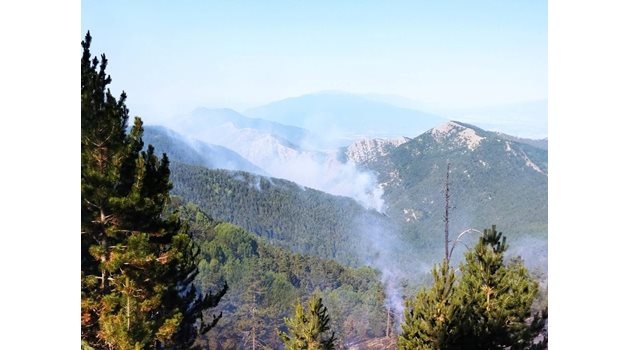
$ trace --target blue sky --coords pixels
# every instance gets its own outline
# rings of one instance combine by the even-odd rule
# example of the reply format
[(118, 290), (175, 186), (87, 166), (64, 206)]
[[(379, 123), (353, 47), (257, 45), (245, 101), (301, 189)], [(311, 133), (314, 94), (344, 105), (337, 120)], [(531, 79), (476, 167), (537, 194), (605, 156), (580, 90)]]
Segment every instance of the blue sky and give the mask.
[(84, 1), (81, 10), (81, 37), (89, 28), (93, 37), (93, 53), (105, 52), (110, 62), (108, 70), (113, 79), (112, 90), (117, 93), (123, 88), (129, 95), (128, 104), (133, 114), (152, 119), (187, 112), (198, 106), (244, 109), (283, 98), (324, 90), (340, 90), (357, 93), (398, 95), (434, 106), (449, 108), (466, 108), (544, 99), (547, 95), (547, 2), (535, 0), (493, 1), (147, 1)]

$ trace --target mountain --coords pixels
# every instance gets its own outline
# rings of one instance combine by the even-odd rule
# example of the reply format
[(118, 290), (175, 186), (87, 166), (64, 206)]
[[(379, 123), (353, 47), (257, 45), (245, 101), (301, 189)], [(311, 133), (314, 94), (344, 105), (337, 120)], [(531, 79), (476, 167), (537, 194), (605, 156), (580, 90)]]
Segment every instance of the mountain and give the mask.
[[(296, 141), (308, 132), (301, 129), (272, 123), (257, 123), (248, 118), (242, 116), (236, 112), (228, 109), (210, 109), (198, 108), (190, 114), (178, 117), (177, 122), (170, 123), (172, 128), (184, 135), (207, 143), (219, 145), (233, 150), (257, 166), (267, 171), (266, 167), (272, 162), (282, 162), (294, 157), (303, 152), (298, 143), (292, 143), (289, 139)], [(295, 134), (287, 139), (277, 134), (272, 133), (271, 130), (277, 131), (290, 136), (293, 131)], [(254, 124), (260, 125), (261, 129), (250, 127)]]
[(166, 153), (171, 161), (177, 161), (188, 164), (204, 166), (205, 168), (216, 169), (241, 170), (261, 174), (266, 173), (261, 169), (242, 157), (237, 153), (224, 147), (216, 145), (212, 145), (196, 140), (190, 140), (170, 129), (160, 126), (149, 126), (144, 126), (144, 133), (143, 138), (145, 145), (153, 144), (156, 154)]
[(248, 110), (243, 113), (247, 116), (266, 119), (281, 123), (302, 127), (323, 135), (331, 135), (353, 139), (358, 135), (373, 137), (387, 137), (410, 136), (416, 135), (434, 126), (447, 121), (439, 116), (415, 110), (399, 107), (365, 97), (341, 92), (320, 92), (286, 99)]
[(404, 235), (419, 245), (440, 244), (439, 236), (443, 238), (445, 202), (444, 195), (446, 168), (450, 162), (450, 203), (453, 207), (450, 211), (449, 223), (451, 235), (456, 234), (470, 227), (480, 230), (494, 223), (512, 239), (526, 234), (546, 238), (547, 226), (547, 149), (532, 146), (513, 137), (506, 137), (498, 133), (486, 131), (472, 125), (451, 121), (432, 129), (378, 157), (361, 162), (361, 167), (377, 172), (380, 185), (384, 188), (384, 200), (389, 209), (385, 212), (396, 222), (402, 222)]

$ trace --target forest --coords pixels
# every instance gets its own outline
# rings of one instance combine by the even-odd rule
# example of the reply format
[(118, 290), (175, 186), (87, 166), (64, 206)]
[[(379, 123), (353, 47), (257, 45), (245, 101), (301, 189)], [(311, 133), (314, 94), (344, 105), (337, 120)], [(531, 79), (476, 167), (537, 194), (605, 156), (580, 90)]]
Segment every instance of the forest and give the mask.
[[(388, 286), (383, 284), (383, 272), (364, 263), (379, 256), (377, 251), (367, 251), (363, 257), (348, 252), (373, 249), (356, 232), (356, 217), (367, 220), (368, 225), (390, 226), (387, 216), (364, 209), (350, 199), (326, 196), (318, 191), (296, 188), (294, 184), (258, 177), (244, 172), (210, 171), (201, 167), (171, 162), (167, 154), (157, 155), (153, 146), (143, 144), (143, 121), (137, 116), (131, 122), (124, 92), (117, 98), (110, 94), (106, 55), (94, 56), (90, 52), (91, 36), (89, 31), (82, 42), (81, 80), (81, 349), (331, 349), (360, 348), (365, 341), (381, 338), (390, 339), (388, 347), (406, 349), (546, 349), (546, 303), (539, 283), (518, 258), (506, 259), (507, 238), (490, 222), (456, 268), (448, 255), (434, 264), (431, 273), (418, 276), (412, 285), (402, 285), (404, 304), (402, 319), (396, 320), (388, 303)], [(209, 205), (220, 200), (234, 207)]]

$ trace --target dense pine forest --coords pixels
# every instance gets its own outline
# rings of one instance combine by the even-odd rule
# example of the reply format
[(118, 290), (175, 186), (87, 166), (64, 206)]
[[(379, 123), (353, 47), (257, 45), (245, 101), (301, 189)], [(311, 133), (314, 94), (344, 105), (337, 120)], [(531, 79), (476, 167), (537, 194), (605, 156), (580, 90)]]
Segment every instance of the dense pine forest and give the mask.
[[(521, 257), (508, 257), (510, 239), (531, 232), (546, 232), (546, 200), (540, 205), (540, 192), (546, 192), (546, 152), (534, 146), (496, 137), (488, 148), (499, 159), (508, 144), (529, 161), (500, 165), (507, 170), (492, 179), (467, 176), (461, 169), (467, 151), (455, 150), (448, 156), (455, 168), (459, 199), (467, 197), (465, 187), (483, 187), (494, 193), (500, 187), (515, 186), (514, 193), (500, 197), (500, 205), (469, 213), (497, 219), (494, 223), (471, 217), (470, 222), (487, 228), (461, 240), (442, 236), (437, 212), (428, 212), (422, 202), (439, 200), (432, 188), (442, 189), (444, 169), (425, 166), (439, 158), (435, 145), (421, 136), (391, 151), (391, 157), (363, 164), (394, 185), (385, 188), (385, 197), (391, 204), (391, 213), (366, 209), (351, 198), (331, 195), (283, 180), (235, 170), (207, 169), (213, 162), (180, 146), (174, 157), (145, 142), (143, 121), (137, 116), (131, 122), (124, 92), (117, 98), (110, 93), (107, 56), (94, 57), (90, 50), (92, 38), (89, 31), (82, 42), (81, 80), (81, 349), (442, 349), (545, 349), (547, 345), (546, 285), (526, 267)], [(467, 207), (491, 207), (483, 199), (472, 196), (458, 204)], [(417, 209), (417, 215), (428, 220), (404, 221), (407, 208)], [(447, 252), (461, 242), (457, 255), (441, 255), (443, 241)], [(530, 193), (514, 206), (512, 197), (524, 192)], [(160, 139), (160, 149), (174, 146), (169, 140)], [(516, 229), (504, 234), (498, 224)], [(419, 159), (409, 156), (420, 150), (425, 156)], [(392, 173), (405, 181), (390, 182)], [(481, 158), (471, 161), (483, 169)], [(453, 221), (458, 231), (463, 222)], [(243, 166), (256, 168), (242, 159)], [(484, 138), (494, 137), (477, 130)]]
[(196, 204), (213, 218), (231, 222), (255, 233), (273, 244), (277, 244), (299, 252), (336, 260), (344, 264), (357, 267), (365, 263), (359, 253), (369, 249), (362, 241), (361, 226), (373, 226), (392, 230), (393, 223), (384, 215), (372, 210), (366, 210), (350, 198), (334, 196), (308, 188), (304, 188), (285, 180), (265, 177), (248, 173), (223, 170), (211, 170), (197, 166), (192, 166), (181, 163), (174, 163), (172, 167), (172, 178), (174, 185), (172, 193)]

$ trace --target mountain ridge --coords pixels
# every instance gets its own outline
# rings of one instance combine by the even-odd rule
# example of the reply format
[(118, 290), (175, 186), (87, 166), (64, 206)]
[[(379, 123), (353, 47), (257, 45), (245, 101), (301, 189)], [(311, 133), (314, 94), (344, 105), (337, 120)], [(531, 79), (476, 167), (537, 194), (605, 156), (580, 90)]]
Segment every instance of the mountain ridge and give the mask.
[(204, 166), (211, 169), (218, 168), (232, 170), (241, 170), (264, 175), (267, 173), (253, 164), (236, 152), (223, 146), (208, 144), (199, 140), (189, 139), (178, 133), (166, 127), (157, 125), (148, 125), (144, 127), (144, 134), (143, 136), (145, 147), (150, 144), (154, 146), (156, 154), (167, 153), (170, 159), (180, 161), (188, 164)]

